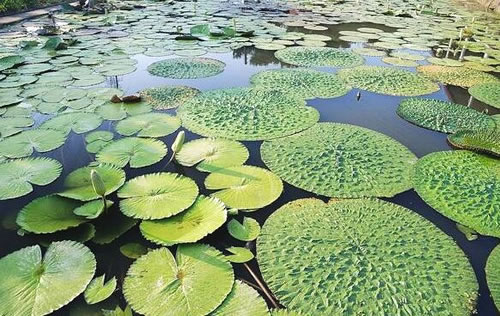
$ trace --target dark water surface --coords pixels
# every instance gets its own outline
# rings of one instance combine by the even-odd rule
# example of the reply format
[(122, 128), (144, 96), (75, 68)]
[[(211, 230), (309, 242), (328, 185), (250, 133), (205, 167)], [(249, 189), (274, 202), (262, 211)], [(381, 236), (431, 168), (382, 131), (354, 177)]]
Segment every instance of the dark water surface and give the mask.
[[(381, 132), (399, 141), (420, 157), (432, 152), (452, 149), (447, 143), (445, 134), (424, 129), (411, 124), (398, 117), (395, 110), (403, 98), (378, 94), (362, 91), (360, 101), (356, 100), (357, 88), (340, 98), (308, 100), (308, 104), (316, 108), (320, 113), (320, 122), (339, 122), (357, 125)], [(142, 55), (134, 56), (138, 60), (137, 71), (121, 77), (110, 78), (105, 86), (121, 88), (127, 95), (145, 88), (166, 85), (185, 85), (204, 90), (243, 86), (248, 86), (251, 75), (263, 70), (283, 67), (287, 66), (274, 58), (273, 52), (246, 47), (233, 52), (222, 54), (207, 54), (203, 56), (217, 59), (226, 63), (225, 71), (217, 76), (192, 80), (178, 80), (156, 77), (149, 74), (145, 68), (153, 62), (171, 57), (149, 57)], [(468, 257), (479, 282), (479, 297), (477, 307), (478, 315), (491, 316), (499, 314), (494, 305), (487, 287), (484, 270), (487, 257), (499, 240), (495, 238), (482, 236), (473, 241), (468, 241), (456, 227), (455, 223), (441, 215), (424, 203), (414, 191), (410, 190), (387, 200), (404, 206), (425, 217), (454, 239)], [(65, 176), (70, 172), (89, 163), (93, 158), (85, 149), (84, 136), (72, 133), (63, 147), (44, 155), (58, 159), (64, 166), (63, 174), (57, 181), (46, 187), (38, 187), (29, 195), (13, 200), (0, 202), (0, 211), (4, 225), (9, 223), (23, 206), (37, 197), (57, 192), (61, 189)], [(132, 260), (125, 257), (119, 252), (119, 247), (128, 242), (137, 242), (155, 247), (142, 238), (137, 226), (109, 245), (101, 246), (89, 242), (88, 245), (97, 257), (98, 267), (97, 276), (106, 273), (109, 277), (115, 275), (121, 283)], [(270, 214), (285, 203), (299, 198), (312, 197), (325, 198), (293, 187), (285, 183), (283, 195), (269, 206), (252, 213), (241, 213), (237, 218), (242, 220), (243, 214), (255, 218), (262, 225)], [(0, 229), (0, 257), (37, 242), (36, 235), (26, 235), (22, 238), (18, 236), (15, 230)], [(361, 45), (338, 41), (338, 32), (344, 30), (355, 30), (360, 27), (378, 27), (390, 32), (394, 29), (370, 23), (351, 23), (331, 26), (329, 31), (315, 32), (294, 28), (289, 29), (310, 33), (330, 35), (334, 39), (329, 46), (342, 47), (361, 47)], [(456, 87), (443, 87), (440, 91), (424, 97), (451, 101), (467, 105), (469, 96), (466, 90)], [(213, 245), (220, 249), (231, 246), (245, 246), (244, 242), (237, 241), (229, 236), (224, 225), (219, 230), (202, 241)], [(206, 195), (212, 193), (204, 189), (203, 182), (206, 174), (171, 163), (166, 170), (183, 174), (195, 180), (200, 188), (200, 193)], [(126, 169), (127, 179), (144, 174), (162, 171), (170, 155), (170, 151), (166, 158), (153, 166), (139, 169)], [(247, 164), (266, 168), (260, 157), (260, 146), (262, 142), (243, 142), (250, 152), (250, 157)], [(79, 299), (59, 311), (57, 315), (75, 315), (75, 305), (84, 304), (83, 299)], [(234, 265), (237, 277), (255, 283), (242, 266)], [(125, 306), (121, 291), (117, 291), (107, 307), (112, 308), (118, 302)], [(375, 65), (386, 65), (377, 57), (365, 57), (366, 64)], [(471, 105), (479, 110), (488, 109), (493, 115), (496, 110), (476, 101)], [(106, 121), (99, 129), (114, 131), (112, 122)], [(174, 141), (175, 134), (160, 139), (169, 145)], [(186, 141), (200, 137), (196, 134), (186, 131)], [(116, 202), (110, 212), (119, 212)], [(255, 260), (250, 265), (257, 271)], [(320, 68), (330, 72), (336, 70)], [(117, 202), (116, 193), (112, 198)], [(92, 315), (87, 312), (79, 315)], [(174, 109), (167, 112), (175, 114)]]

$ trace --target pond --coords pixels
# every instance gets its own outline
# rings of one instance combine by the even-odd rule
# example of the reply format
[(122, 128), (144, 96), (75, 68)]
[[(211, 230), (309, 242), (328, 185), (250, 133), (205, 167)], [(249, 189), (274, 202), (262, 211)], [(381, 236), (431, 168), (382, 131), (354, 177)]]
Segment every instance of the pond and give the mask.
[[(500, 131), (500, 18), (439, 1), (424, 5), (417, 1), (257, 2), (203, 1), (130, 1), (107, 4), (108, 14), (84, 14), (78, 11), (57, 12), (55, 34), (42, 34), (52, 22), (45, 16), (0, 30), (0, 268), (1, 315), (162, 315), (301, 315), (371, 314), (404, 315), (500, 315), (500, 166), (499, 157)], [(172, 156), (182, 132), (186, 133), (182, 147)], [(121, 102), (134, 95), (142, 96), (139, 102)], [(101, 198), (113, 202), (104, 208)], [(37, 243), (46, 255), (41, 259)]]

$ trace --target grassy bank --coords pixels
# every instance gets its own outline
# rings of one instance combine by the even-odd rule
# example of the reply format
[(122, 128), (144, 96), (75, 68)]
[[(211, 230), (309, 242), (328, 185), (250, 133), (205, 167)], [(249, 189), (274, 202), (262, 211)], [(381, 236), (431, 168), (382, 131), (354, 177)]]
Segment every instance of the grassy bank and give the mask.
[(12, 13), (16, 13), (30, 9), (34, 9), (51, 5), (54, 5), (65, 1), (57, 0), (0, 0), (0, 15), (4, 15)]

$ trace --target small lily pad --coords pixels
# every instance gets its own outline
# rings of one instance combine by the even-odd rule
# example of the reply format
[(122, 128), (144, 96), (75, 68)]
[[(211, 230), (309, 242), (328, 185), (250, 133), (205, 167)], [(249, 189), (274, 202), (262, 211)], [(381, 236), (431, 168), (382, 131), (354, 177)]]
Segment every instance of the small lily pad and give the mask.
[(134, 218), (147, 219), (160, 219), (169, 217), (177, 214), (187, 209), (194, 203), (198, 193), (198, 188), (195, 182), (189, 178), (173, 173), (156, 173), (140, 176), (129, 180), (118, 192), (118, 197), (123, 198), (120, 202), (120, 210), (126, 215)]
[(89, 284), (87, 288), (84, 292), (84, 297), (87, 304), (95, 304), (105, 300), (106, 299), (111, 296), (116, 289), (117, 281), (115, 277), (112, 278), (105, 283), (105, 274), (92, 280)]
[(122, 168), (129, 164), (131, 168), (140, 168), (155, 164), (164, 158), (168, 150), (165, 144), (161, 141), (155, 139), (132, 137), (126, 137), (112, 142), (106, 146), (96, 154), (96, 159), (98, 162), (110, 164)]
[(122, 245), (120, 248), (120, 252), (126, 257), (132, 259), (137, 259), (142, 256), (144, 255), (148, 252), (148, 248), (139, 243), (129, 243)]
[(239, 240), (244, 241), (251, 241), (255, 239), (259, 236), (261, 228), (258, 222), (254, 219), (247, 217), (243, 217), (243, 223), (241, 223), (235, 219), (232, 219), (227, 225), (228, 231), (231, 236)]
[(71, 113), (59, 115), (52, 118), (44, 122), (40, 127), (41, 128), (59, 130), (69, 134), (71, 130), (75, 133), (80, 134), (88, 132), (93, 130), (97, 128), (101, 125), (102, 121), (100, 117), (95, 114), (91, 113), (75, 112), (77, 113)]
[(147, 114), (136, 115), (120, 121), (116, 126), (116, 130), (120, 135), (129, 136), (136, 135), (139, 137), (161, 137), (166, 136), (176, 131), (180, 127), (181, 123), (180, 119), (178, 117), (163, 113), (145, 113)]
[(51, 151), (58, 148), (64, 144), (66, 140), (66, 133), (56, 130), (44, 129), (40, 128), (36, 129), (23, 131), (18, 134), (9, 137), (1, 141), (0, 142), (0, 154), (9, 158), (19, 158), (31, 156), (35, 150), (40, 153)]
[(254, 258), (254, 254), (247, 248), (241, 247), (230, 247), (226, 249), (229, 252), (233, 254), (231, 255), (226, 255), (226, 259), (231, 262), (236, 263), (244, 263), (250, 261)]
[(224, 205), (219, 199), (205, 197), (201, 195), (196, 199), (194, 204), (180, 214), (164, 219), (152, 221), (143, 221), (140, 225), (141, 233), (148, 240), (161, 245), (170, 246), (181, 243), (188, 243), (195, 242), (212, 233), (226, 222), (227, 216)]

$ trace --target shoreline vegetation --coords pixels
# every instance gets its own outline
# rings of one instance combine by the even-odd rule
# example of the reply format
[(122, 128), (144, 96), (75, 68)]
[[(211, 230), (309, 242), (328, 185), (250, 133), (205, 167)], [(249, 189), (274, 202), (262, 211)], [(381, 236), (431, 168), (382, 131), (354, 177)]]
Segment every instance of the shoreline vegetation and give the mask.
[(2, 0), (0, 4), (0, 17), (12, 15), (45, 8), (58, 5), (65, 3), (70, 3), (74, 1), (70, 0)]

